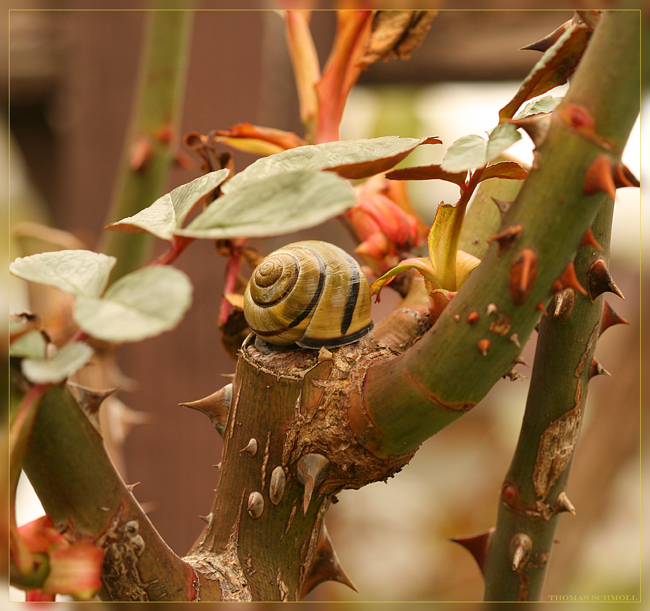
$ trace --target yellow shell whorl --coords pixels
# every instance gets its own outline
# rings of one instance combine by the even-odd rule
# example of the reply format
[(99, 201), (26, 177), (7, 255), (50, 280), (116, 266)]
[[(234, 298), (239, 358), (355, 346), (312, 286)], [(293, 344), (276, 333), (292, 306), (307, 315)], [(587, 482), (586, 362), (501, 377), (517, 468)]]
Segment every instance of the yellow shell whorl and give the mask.
[(244, 299), (244, 314), (251, 329), (268, 342), (277, 345), (289, 345), (295, 343), (307, 347), (334, 346), (354, 342), (372, 328), (370, 291), (367, 280), (356, 261), (341, 249), (328, 243), (317, 241), (303, 241), (291, 244), (273, 252), (257, 266), (246, 288)]

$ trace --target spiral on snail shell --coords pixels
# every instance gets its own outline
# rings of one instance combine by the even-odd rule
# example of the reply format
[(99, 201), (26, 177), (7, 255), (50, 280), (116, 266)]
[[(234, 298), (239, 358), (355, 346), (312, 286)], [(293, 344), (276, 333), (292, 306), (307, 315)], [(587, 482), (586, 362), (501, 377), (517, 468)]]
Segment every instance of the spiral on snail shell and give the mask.
[(366, 278), (356, 261), (342, 249), (322, 241), (302, 241), (290, 244), (271, 253), (256, 266), (247, 286), (244, 297), (244, 315), (252, 331), (270, 344), (285, 346), (296, 344), (303, 347), (316, 348), (323, 346), (338, 346), (354, 342), (372, 329), (370, 289)]

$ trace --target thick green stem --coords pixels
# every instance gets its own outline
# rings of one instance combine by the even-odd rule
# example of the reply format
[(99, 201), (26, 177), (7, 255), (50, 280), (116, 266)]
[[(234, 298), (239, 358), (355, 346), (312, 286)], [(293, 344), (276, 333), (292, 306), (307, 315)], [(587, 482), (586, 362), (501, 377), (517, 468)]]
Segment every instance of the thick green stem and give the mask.
[[(107, 219), (107, 224), (135, 214), (155, 201), (164, 191), (174, 156), (174, 149), (177, 144), (189, 53), (190, 36), (193, 14), (190, 10), (154, 11), (149, 13), (145, 49), (140, 68), (137, 98), (121, 164), (116, 191)], [(131, 234), (109, 231), (103, 235), (100, 251), (117, 257), (117, 263), (111, 275), (111, 282), (138, 268), (145, 262), (151, 242), (149, 234)]]
[[(491, 244), (484, 259), (429, 332), (411, 349), (402, 356), (372, 368), (367, 374), (363, 402), (350, 416), (356, 433), (364, 437), (367, 446), (379, 456), (406, 453), (465, 413), (481, 400), (498, 379), (507, 373), (538, 320), (540, 308), (545, 309), (551, 297), (551, 287), (575, 255), (585, 231), (593, 222), (603, 199), (602, 193), (585, 194), (584, 179), (594, 160), (604, 153), (602, 139), (607, 141), (607, 154), (616, 159), (626, 142), (639, 110), (638, 12), (614, 12), (605, 13), (576, 74), (570, 91), (552, 118), (546, 140), (536, 148), (536, 162), (517, 199), (504, 218), (504, 227), (522, 225), (522, 230), (505, 249), (495, 242)], [(593, 120), (596, 138), (586, 135), (572, 119), (572, 110), (580, 106), (579, 119)], [(472, 310), (478, 312), (480, 319), (469, 325), (467, 317)]]

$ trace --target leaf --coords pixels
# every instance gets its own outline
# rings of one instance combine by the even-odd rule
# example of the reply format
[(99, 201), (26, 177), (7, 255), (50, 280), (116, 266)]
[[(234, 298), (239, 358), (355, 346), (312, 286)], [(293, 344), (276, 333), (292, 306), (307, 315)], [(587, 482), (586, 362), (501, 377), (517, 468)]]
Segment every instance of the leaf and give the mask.
[(23, 360), (21, 364), (21, 368), (24, 375), (31, 381), (36, 384), (59, 383), (73, 373), (77, 371), (89, 361), (93, 354), (93, 349), (87, 344), (83, 342), (75, 342), (66, 345), (57, 352), (52, 358), (45, 360), (28, 358)]
[(115, 257), (110, 256), (85, 250), (63, 250), (54, 252), (48, 252), (17, 259), (9, 265), (11, 273), (26, 280), (55, 287), (74, 296), (80, 296), (95, 297), (101, 295), (107, 284), (110, 272), (116, 263)]
[(575, 70), (585, 50), (592, 32), (587, 25), (572, 22), (550, 48), (548, 48), (521, 85), (518, 91), (510, 102), (499, 111), (500, 120), (511, 118), (516, 111), (525, 101), (540, 95), (560, 85), (564, 84)]
[(528, 174), (527, 170), (519, 164), (513, 161), (504, 161), (488, 166), (484, 171), (480, 178), (481, 181), (492, 178), (496, 178), (516, 180), (523, 180), (527, 178)]
[(490, 132), (488, 140), (478, 135), (473, 134), (461, 137), (450, 146), (446, 153), (440, 166), (443, 171), (450, 173), (457, 173), (471, 169), (486, 166), (489, 162), (497, 157), (510, 146), (521, 138), (515, 126), (511, 124), (500, 124)]
[(413, 268), (420, 273), (424, 278), (436, 286), (439, 286), (431, 263), (428, 258), (418, 258), (404, 259), (401, 263), (384, 274), (371, 284), (371, 292), (378, 297), (382, 289), (394, 279), (398, 274)]
[(214, 140), (237, 149), (259, 155), (265, 155), (276, 154), (285, 150), (305, 145), (305, 141), (294, 133), (272, 128), (259, 126), (248, 123), (241, 123), (232, 126), (229, 130), (219, 130), (215, 132)]
[(168, 266), (154, 266), (135, 271), (121, 278), (108, 288), (103, 298), (81, 296), (76, 300), (75, 318), (80, 327), (91, 336), (109, 342), (125, 342), (136, 341), (157, 335), (176, 326), (191, 304), (192, 286), (188, 277), (184, 272)]
[(256, 161), (225, 184), (222, 190), (228, 194), (274, 175), (298, 170), (307, 171), (325, 170), (332, 171), (347, 179), (359, 179), (383, 172), (393, 167), (403, 159), (413, 150), (428, 139), (401, 138), (392, 136), (377, 138), (329, 142), (321, 144), (297, 147)]
[(42, 333), (38, 330), (32, 330), (22, 335), (12, 342), (10, 348), (10, 356), (15, 357), (28, 357), (34, 359), (44, 359), (46, 352), (46, 342)]
[(181, 227), (188, 215), (203, 198), (225, 181), (229, 173), (229, 169), (222, 169), (205, 175), (190, 182), (180, 186), (158, 199), (150, 206), (133, 215), (105, 227), (111, 230), (130, 233), (140, 233), (147, 232), (163, 240), (171, 241), (175, 230)]
[(563, 99), (562, 97), (544, 96), (544, 97), (534, 100), (525, 106), (523, 110), (518, 113), (514, 118), (519, 119), (527, 117), (532, 115), (546, 113), (550, 113), (554, 111)]
[(421, 180), (438, 179), (447, 181), (456, 184), (461, 187), (466, 186), (467, 170), (454, 173), (448, 172), (442, 169), (441, 165), (430, 165), (428, 166), (419, 166), (394, 170), (386, 174), (386, 178), (392, 180)]
[(348, 182), (333, 173), (296, 171), (270, 176), (244, 189), (240, 189), (219, 198), (185, 228), (175, 232), (179, 235), (197, 238), (213, 239), (249, 236), (263, 236), (282, 235), (317, 225), (342, 213), (356, 203), (356, 196)]

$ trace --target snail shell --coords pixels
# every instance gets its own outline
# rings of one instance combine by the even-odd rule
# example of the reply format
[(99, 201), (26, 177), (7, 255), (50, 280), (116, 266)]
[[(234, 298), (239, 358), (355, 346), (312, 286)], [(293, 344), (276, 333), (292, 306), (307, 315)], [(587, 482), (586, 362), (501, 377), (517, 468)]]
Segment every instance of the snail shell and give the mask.
[(257, 266), (247, 286), (244, 297), (244, 313), (251, 330), (269, 343), (284, 346), (296, 343), (304, 347), (338, 346), (354, 342), (372, 329), (370, 289), (366, 278), (356, 261), (342, 249), (322, 241), (302, 241), (290, 244), (271, 253)]

